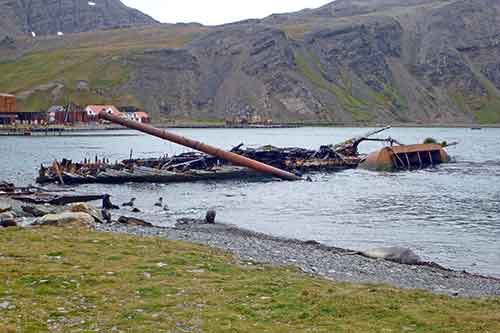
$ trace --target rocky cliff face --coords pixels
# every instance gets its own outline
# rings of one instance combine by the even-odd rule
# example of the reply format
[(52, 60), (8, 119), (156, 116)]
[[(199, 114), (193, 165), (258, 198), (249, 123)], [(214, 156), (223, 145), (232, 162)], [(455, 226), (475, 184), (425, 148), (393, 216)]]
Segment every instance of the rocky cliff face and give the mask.
[[(496, 0), (338, 0), (321, 8), (280, 15), (274, 15), (262, 20), (252, 20), (210, 28), (204, 27), (179, 48), (149, 47), (141, 51), (135, 48), (132, 56), (127, 52), (120, 57), (121, 65), (127, 68), (127, 79), (101, 95), (133, 96), (137, 102), (157, 118), (224, 119), (233, 117), (248, 118), (271, 118), (277, 122), (296, 121), (319, 121), (345, 123), (376, 123), (399, 122), (424, 123), (500, 123), (500, 2)], [(6, 39), (4, 49), (13, 41)]]
[(12, 36), (20, 34), (32, 34), (33, 31), (37, 36), (54, 35), (59, 32), (66, 33), (72, 33), (136, 25), (146, 25), (158, 23), (155, 20), (137, 10), (126, 7), (118, 0), (35, 0), (0, 0), (0, 37), (2, 34)]
[(263, 20), (244, 22), (220, 27), (194, 41), (181, 50), (145, 52), (131, 60), (136, 73), (128, 84), (130, 89), (144, 91), (144, 105), (158, 115), (170, 117), (228, 118), (233, 116), (248, 117), (256, 115), (281, 121), (294, 120), (349, 122), (420, 122), (425, 123), (500, 122), (500, 2), (493, 0), (351, 0), (339, 0), (321, 8), (283, 15), (274, 15)]

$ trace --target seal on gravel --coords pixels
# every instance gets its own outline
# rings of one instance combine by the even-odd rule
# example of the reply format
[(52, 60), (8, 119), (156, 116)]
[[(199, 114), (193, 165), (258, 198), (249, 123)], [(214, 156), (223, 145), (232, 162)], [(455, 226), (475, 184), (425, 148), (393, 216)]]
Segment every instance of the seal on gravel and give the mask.
[(369, 258), (376, 259), (382, 259), (402, 264), (411, 265), (419, 265), (423, 263), (420, 257), (411, 250), (411, 249), (399, 247), (381, 247), (363, 251), (348, 253), (353, 255), (358, 254)]

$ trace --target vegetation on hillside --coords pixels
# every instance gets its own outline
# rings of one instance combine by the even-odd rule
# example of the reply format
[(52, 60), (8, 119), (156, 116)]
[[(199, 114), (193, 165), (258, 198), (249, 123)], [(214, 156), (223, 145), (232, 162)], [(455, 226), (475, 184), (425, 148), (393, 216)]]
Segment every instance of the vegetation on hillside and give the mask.
[(127, 55), (150, 48), (176, 48), (181, 47), (191, 40), (203, 29), (187, 27), (181, 28), (134, 28), (69, 35), (59, 39), (55, 38), (49, 39), (38, 45), (30, 52), (16, 59), (6, 60), (0, 63), (0, 72), (2, 76), (0, 83), (0, 91), (17, 94), (20, 98), (20, 105), (24, 111), (36, 111), (45, 110), (53, 104), (63, 105), (73, 102), (83, 105), (89, 104), (110, 103), (120, 105), (141, 105), (133, 93), (116, 90), (130, 78), (130, 69), (124, 59)]

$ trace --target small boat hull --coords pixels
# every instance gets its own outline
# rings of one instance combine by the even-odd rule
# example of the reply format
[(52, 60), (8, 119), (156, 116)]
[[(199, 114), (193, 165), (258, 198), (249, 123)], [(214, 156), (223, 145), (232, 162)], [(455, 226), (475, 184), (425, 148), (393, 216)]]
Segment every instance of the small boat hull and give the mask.
[(434, 166), (443, 163), (447, 163), (450, 161), (450, 157), (440, 144), (417, 144), (415, 145), (410, 145), (386, 147), (378, 151), (369, 154), (366, 159), (360, 166), (370, 170), (383, 171), (412, 170), (421, 169)]

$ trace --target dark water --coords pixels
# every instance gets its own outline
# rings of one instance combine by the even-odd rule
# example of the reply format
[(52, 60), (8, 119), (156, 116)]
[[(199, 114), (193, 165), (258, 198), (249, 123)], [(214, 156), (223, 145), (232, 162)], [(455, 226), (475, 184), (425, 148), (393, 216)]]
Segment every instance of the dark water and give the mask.
[[(330, 174), (316, 174), (312, 176), (314, 182), (233, 182), (162, 185), (156, 184), (93, 185), (79, 187), (80, 191), (110, 193), (118, 204), (136, 196), (145, 217), (167, 225), (182, 217), (202, 217), (207, 208), (216, 207), (219, 221), (236, 224), (242, 227), (271, 234), (308, 240), (313, 239), (329, 245), (357, 249), (389, 245), (405, 246), (414, 249), (423, 257), (453, 268), (491, 275), (500, 276), (500, 129), (485, 129), (481, 131), (466, 129), (413, 129), (393, 129), (385, 133), (405, 143), (422, 142), (427, 136), (449, 141), (459, 141), (461, 145), (448, 149), (456, 162), (430, 170), (398, 173), (379, 173), (362, 170), (353, 170)], [(147, 136), (132, 137), (36, 138), (14, 138), (0, 137), (0, 178), (23, 184), (33, 183), (39, 164), (64, 157), (77, 160), (97, 155), (115, 159), (127, 158), (132, 147), (135, 157), (151, 157), (188, 151), (181, 147)], [(368, 129), (348, 128), (302, 128), (298, 129), (218, 129), (174, 130), (179, 133), (225, 148), (230, 148), (242, 142), (253, 145), (268, 144), (316, 148), (323, 144), (336, 143), (353, 136), (365, 133)], [(153, 204), (159, 196), (164, 197), (171, 210), (166, 212), (156, 209)], [(380, 143), (366, 143), (360, 148), (366, 152), (380, 148)]]

